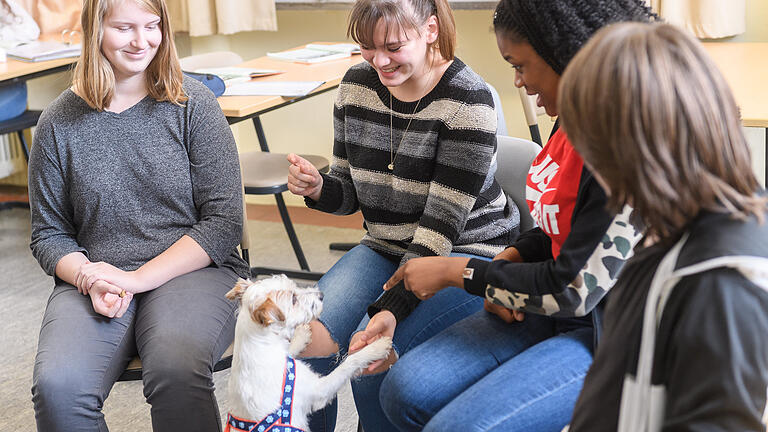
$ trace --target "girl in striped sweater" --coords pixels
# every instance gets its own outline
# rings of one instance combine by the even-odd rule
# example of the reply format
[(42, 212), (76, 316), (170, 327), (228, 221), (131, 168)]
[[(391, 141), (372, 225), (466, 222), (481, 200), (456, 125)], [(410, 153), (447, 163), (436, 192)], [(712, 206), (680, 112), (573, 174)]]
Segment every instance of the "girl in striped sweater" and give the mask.
[[(303, 354), (321, 374), (333, 368), (336, 358), (357, 344), (364, 345), (368, 335), (381, 334), (393, 336), (395, 351), (387, 362), (372, 365), (367, 376), (353, 383), (356, 403), (366, 432), (394, 430), (384, 417), (378, 401), (379, 387), (389, 366), (399, 356), (449, 325), (482, 308), (482, 300), (459, 289), (447, 289), (423, 303), (400, 284), (382, 295), (382, 286), (400, 266), (414, 257), (458, 255), (486, 259), (493, 257), (515, 238), (519, 231), (519, 215), (494, 179), (496, 118), (491, 94), (484, 80), (454, 55), (455, 29), (452, 14), (446, 0), (357, 0), (351, 13), (348, 32), (360, 45), (366, 62), (351, 68), (342, 80), (334, 109), (334, 160), (329, 174), (321, 174), (302, 158), (290, 154), (289, 188), (293, 193), (304, 196), (308, 207), (340, 215), (362, 211), (367, 232), (359, 245), (344, 255), (318, 283), (324, 294), (324, 310), (318, 322), (312, 323), (313, 341)], [(333, 430), (335, 407), (313, 417), (310, 428), (314, 431)]]

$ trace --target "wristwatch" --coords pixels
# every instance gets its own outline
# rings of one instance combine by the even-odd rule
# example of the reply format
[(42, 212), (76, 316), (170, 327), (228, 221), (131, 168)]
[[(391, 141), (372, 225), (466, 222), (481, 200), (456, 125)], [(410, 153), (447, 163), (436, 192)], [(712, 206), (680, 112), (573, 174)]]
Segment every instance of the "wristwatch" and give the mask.
[(462, 278), (466, 280), (471, 280), (473, 279), (475, 268), (465, 267), (462, 272)]

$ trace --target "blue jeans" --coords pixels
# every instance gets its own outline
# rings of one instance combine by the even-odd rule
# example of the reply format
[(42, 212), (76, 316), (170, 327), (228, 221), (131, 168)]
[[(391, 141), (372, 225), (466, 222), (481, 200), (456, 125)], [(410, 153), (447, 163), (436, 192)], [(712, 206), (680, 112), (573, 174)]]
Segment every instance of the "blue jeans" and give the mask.
[[(340, 351), (338, 355), (305, 359), (317, 373), (327, 374), (334, 368), (338, 359), (346, 353), (351, 336), (358, 331), (363, 330), (368, 323), (367, 307), (383, 293), (382, 286), (400, 265), (391, 261), (364, 245), (358, 245), (343, 256), (321, 279), (318, 284), (323, 294), (323, 311), (319, 320), (328, 330), (333, 340), (339, 345)], [(482, 309), (482, 298), (471, 295), (456, 287), (450, 287), (440, 291), (433, 297), (423, 302), (402, 322), (398, 323), (393, 340), (394, 349), (400, 356), (456, 322)], [(364, 376), (353, 381), (352, 388), (359, 416), (366, 432), (391, 431), (395, 429), (386, 419), (379, 403), (379, 388), (387, 373)], [(312, 432), (334, 431), (336, 415), (336, 400), (331, 405), (311, 416), (309, 425)], [(472, 256), (463, 254), (452, 254), (452, 256)]]
[(508, 324), (486, 311), (479, 311), (442, 332), (409, 352), (394, 365), (381, 386), (380, 399), (385, 414), (398, 430), (439, 432), (452, 430), (471, 431), (560, 431), (569, 421), (584, 378), (592, 360), (592, 327), (580, 325), (565, 327), (560, 320), (526, 313), (524, 321)]

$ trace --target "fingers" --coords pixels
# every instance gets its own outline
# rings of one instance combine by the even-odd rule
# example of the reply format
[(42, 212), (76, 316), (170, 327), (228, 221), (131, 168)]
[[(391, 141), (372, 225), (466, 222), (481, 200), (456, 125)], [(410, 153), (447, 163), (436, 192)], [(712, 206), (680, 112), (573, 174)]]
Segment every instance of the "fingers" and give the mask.
[(121, 294), (125, 295), (129, 294), (125, 290), (119, 287), (103, 280), (99, 280), (93, 285), (98, 284), (99, 289), (111, 294), (115, 294), (120, 298)]
[(302, 196), (308, 196), (313, 194), (321, 183), (321, 178), (318, 170), (310, 163), (299, 156), (293, 155), (296, 158), (291, 158), (289, 154), (289, 161), (294, 160), (288, 169), (288, 178), (287, 187), (291, 193)]
[(506, 308), (506, 307), (492, 303), (486, 299), (484, 301), (484, 309), (487, 311), (496, 315), (505, 322), (510, 324), (516, 322), (523, 321), (524, 317), (524, 313), (520, 311)]
[(349, 352), (350, 354), (354, 352), (358, 351), (363, 348), (368, 344), (368, 340), (369, 336), (367, 334), (365, 330), (357, 333), (352, 337), (349, 348)]
[(286, 159), (292, 164), (296, 164), (300, 158), (299, 156), (294, 153), (289, 153), (288, 155), (287, 153)]
[(127, 310), (133, 297), (133, 293), (126, 292), (124, 297), (119, 300), (121, 300), (119, 309), (118, 310), (113, 317), (118, 318), (122, 317)]
[(384, 283), (383, 289), (386, 291), (392, 288), (400, 282), (404, 278), (405, 264), (397, 269), (393, 275)]
[(95, 311), (100, 314), (110, 318), (113, 318), (119, 309), (121, 299), (116, 295), (107, 293), (103, 293), (99, 295), (95, 295), (91, 294), (92, 303)]
[[(132, 294), (125, 291), (119, 287), (99, 279), (93, 286), (91, 292), (92, 303), (96, 312), (111, 318), (122, 316), (129, 304), (132, 298)], [(124, 297), (119, 297), (124, 292)]]
[(380, 359), (371, 363), (367, 369), (368, 372), (372, 372), (379, 368), (379, 367), (383, 365), (386, 360), (387, 359)]
[(308, 166), (311, 168), (305, 168), (299, 165), (293, 164), (288, 167), (289, 174), (288, 178), (288, 182), (298, 187), (308, 187), (314, 185), (317, 181), (317, 177), (320, 173), (311, 165)]

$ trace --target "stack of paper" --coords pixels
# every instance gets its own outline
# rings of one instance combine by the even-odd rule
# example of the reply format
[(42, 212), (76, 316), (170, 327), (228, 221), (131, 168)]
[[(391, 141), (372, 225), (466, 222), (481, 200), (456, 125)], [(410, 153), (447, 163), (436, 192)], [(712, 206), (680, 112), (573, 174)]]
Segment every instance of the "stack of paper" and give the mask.
[(69, 44), (52, 41), (34, 41), (16, 46), (15, 48), (9, 49), (7, 53), (8, 57), (29, 62), (35, 62), (72, 57), (79, 57), (81, 50), (81, 44)]
[(259, 81), (250, 81), (252, 82), (240, 83), (227, 87), (224, 96), (276, 96), (295, 97), (307, 95), (324, 83), (323, 81), (269, 81), (265, 82)]
[(219, 67), (217, 68), (208, 68), (198, 69), (193, 72), (199, 73), (215, 75), (219, 77), (228, 85), (240, 82), (246, 82), (254, 78), (279, 74), (285, 71), (248, 68), (236, 67)]
[(354, 44), (344, 43), (326, 45), (322, 44), (309, 44), (304, 48), (295, 50), (267, 53), (267, 56), (273, 58), (281, 60), (309, 64), (322, 62), (349, 57), (353, 54), (359, 54), (360, 50), (358, 46)]

